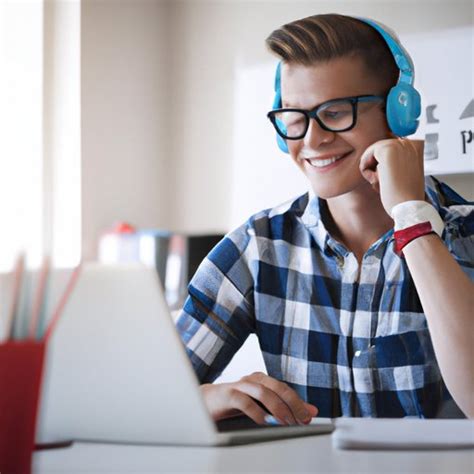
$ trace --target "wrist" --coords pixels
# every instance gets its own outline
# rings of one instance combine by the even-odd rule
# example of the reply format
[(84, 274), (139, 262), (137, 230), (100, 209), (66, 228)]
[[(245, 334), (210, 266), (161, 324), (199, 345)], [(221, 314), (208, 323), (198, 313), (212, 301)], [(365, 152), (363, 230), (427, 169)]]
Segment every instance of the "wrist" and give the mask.
[(417, 224), (420, 224), (424, 222), (430, 222), (433, 230), (436, 233), (441, 237), (444, 229), (444, 223), (434, 206), (425, 201), (417, 200), (412, 201), (406, 201), (396, 205), (391, 209), (390, 214), (394, 222), (394, 230), (397, 231), (402, 230)]
[(397, 254), (402, 255), (402, 251), (405, 246), (413, 240), (424, 235), (435, 233), (441, 238), (444, 228), (444, 223), (436, 209), (430, 204), (425, 201), (407, 201), (396, 205), (392, 208), (390, 213), (394, 221), (395, 250)]

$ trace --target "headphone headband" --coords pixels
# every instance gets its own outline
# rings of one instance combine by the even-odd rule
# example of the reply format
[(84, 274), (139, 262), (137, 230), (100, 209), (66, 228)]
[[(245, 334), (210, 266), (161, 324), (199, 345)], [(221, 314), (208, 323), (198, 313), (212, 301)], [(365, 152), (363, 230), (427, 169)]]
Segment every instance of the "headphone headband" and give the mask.
[(414, 66), (412, 58), (400, 42), (395, 32), (385, 25), (370, 19), (362, 18), (356, 18), (371, 26), (377, 31), (378, 31), (385, 41), (392, 54), (396, 64), (399, 69), (401, 74), (399, 80), (401, 82), (405, 82), (411, 85), (414, 83)]

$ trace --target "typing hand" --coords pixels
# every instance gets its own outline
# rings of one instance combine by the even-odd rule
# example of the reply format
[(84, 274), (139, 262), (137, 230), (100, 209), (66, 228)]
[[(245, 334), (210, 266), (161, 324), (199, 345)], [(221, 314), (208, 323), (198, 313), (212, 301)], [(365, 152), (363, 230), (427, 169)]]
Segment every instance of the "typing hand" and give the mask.
[(215, 421), (243, 414), (249, 417), (258, 424), (269, 424), (265, 419), (269, 413), (282, 425), (303, 424), (308, 424), (318, 412), (316, 407), (303, 401), (294, 390), (286, 384), (260, 372), (256, 372), (232, 383), (212, 384), (201, 384), (201, 390), (207, 407), (212, 417)]

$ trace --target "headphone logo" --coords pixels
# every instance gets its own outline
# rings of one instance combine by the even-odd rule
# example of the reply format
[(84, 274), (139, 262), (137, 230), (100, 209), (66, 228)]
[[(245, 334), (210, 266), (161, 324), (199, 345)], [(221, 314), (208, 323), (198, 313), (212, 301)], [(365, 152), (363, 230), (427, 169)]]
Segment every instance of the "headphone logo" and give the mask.
[(408, 97), (406, 93), (402, 92), (399, 96), (398, 100), (401, 105), (406, 107), (408, 103)]

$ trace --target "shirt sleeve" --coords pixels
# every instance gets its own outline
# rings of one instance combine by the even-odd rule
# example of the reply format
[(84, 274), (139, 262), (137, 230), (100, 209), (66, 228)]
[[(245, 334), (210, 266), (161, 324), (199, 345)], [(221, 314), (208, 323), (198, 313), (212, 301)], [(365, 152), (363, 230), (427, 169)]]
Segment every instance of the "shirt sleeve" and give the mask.
[(251, 243), (252, 233), (248, 223), (224, 237), (202, 262), (188, 287), (188, 295), (181, 312), (176, 321), (176, 326), (200, 382), (204, 383), (213, 382), (227, 365), (251, 332), (255, 331), (255, 323), (253, 299), (253, 291), (254, 285), (248, 261), (248, 249)]
[(470, 279), (474, 282), (474, 203), (469, 202), (455, 192), (454, 190), (444, 183), (434, 180), (442, 201), (439, 210), (439, 212), (445, 224), (445, 228), (442, 237), (445, 244), (450, 252)]

